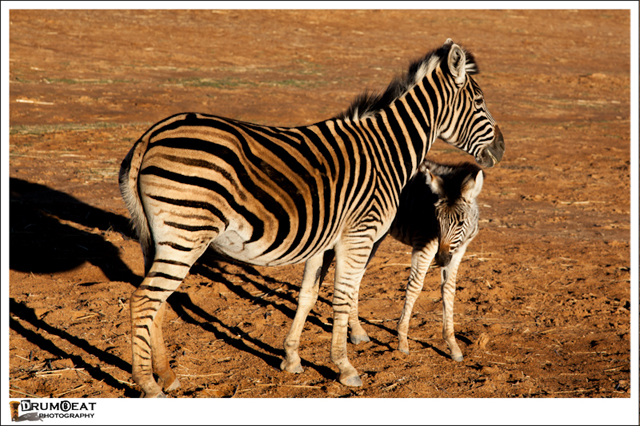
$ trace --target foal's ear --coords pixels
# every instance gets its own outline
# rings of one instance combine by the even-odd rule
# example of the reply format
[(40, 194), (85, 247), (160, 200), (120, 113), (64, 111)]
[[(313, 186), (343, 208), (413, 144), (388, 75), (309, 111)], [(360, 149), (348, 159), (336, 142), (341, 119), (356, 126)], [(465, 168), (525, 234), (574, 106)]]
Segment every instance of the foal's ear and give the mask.
[(424, 171), (426, 185), (428, 185), (433, 193), (441, 197), (444, 195), (444, 190), (443, 183), (442, 179), (438, 176), (431, 173), (427, 167)]
[[(451, 73), (455, 80), (457, 86), (459, 87), (463, 85), (465, 81), (466, 71), (466, 55), (463, 49), (458, 45), (453, 43), (451, 46), (448, 57), (448, 66)], [(450, 42), (450, 39), (446, 40)]]
[(464, 181), (461, 193), (464, 198), (471, 200), (475, 199), (480, 193), (482, 188), (484, 179), (482, 170), (479, 170), (475, 176), (471, 175)]

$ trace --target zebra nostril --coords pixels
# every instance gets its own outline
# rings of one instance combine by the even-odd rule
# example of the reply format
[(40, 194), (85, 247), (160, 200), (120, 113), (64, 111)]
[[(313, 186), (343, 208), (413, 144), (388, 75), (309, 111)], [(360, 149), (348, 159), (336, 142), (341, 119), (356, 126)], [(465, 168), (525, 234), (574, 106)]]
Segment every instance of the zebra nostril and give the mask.
[(480, 153), (480, 157), (476, 158), (476, 162), (481, 166), (486, 168), (490, 168), (496, 165), (501, 161), (505, 151), (505, 145), (504, 140), (502, 134), (497, 125), (495, 127), (495, 136), (493, 142), (489, 145)]
[(490, 168), (492, 167), (500, 161), (492, 154), (490, 147), (488, 147), (483, 151), (479, 157), (476, 157), (476, 162), (482, 167), (486, 168)]

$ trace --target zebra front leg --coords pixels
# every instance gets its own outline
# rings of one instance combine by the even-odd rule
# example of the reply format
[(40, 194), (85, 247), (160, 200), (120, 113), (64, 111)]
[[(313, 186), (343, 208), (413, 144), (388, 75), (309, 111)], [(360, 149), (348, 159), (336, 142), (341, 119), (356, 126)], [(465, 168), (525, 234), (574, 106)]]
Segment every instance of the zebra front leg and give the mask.
[[(350, 341), (354, 344), (365, 343), (371, 341), (368, 335), (361, 325), (359, 320), (358, 305), (359, 297), (355, 299), (354, 307), (351, 310), (349, 317), (350, 337)], [(374, 256), (383, 240), (385, 239), (387, 234), (386, 234), (381, 238), (375, 242), (372, 249), (365, 267), (366, 268)]]
[(452, 359), (459, 362), (463, 361), (463, 355), (455, 339), (454, 330), (453, 312), (456, 286), (456, 281), (457, 271), (468, 244), (468, 241), (458, 249), (453, 255), (449, 264), (445, 267), (441, 267), (441, 290), (443, 306), (443, 337), (450, 349)]
[(163, 340), (162, 327), (163, 319), (166, 308), (166, 303), (161, 305), (152, 324), (151, 331), (151, 346), (156, 349), (152, 350), (153, 371), (159, 377), (158, 384), (163, 388), (165, 392), (169, 392), (179, 388), (180, 383), (175, 374), (169, 366), (168, 359), (166, 353), (166, 347)]
[(284, 346), (286, 357), (281, 363), (280, 368), (284, 371), (292, 373), (302, 373), (303, 369), (301, 365), (301, 360), (298, 352), (301, 334), (307, 317), (317, 300), (320, 285), (324, 277), (333, 258), (333, 251), (328, 251), (309, 259), (306, 263), (298, 301), (298, 307), (292, 324), (289, 332), (284, 342)]
[(348, 360), (347, 351), (347, 332), (350, 313), (355, 309), (359, 292), (359, 286), (373, 245), (372, 241), (364, 237), (345, 239), (345, 242), (341, 242), (336, 249), (336, 266), (333, 301), (333, 327), (331, 349), (331, 360), (340, 370), (339, 380), (343, 385), (357, 387), (362, 386), (362, 382), (357, 371)]
[(438, 242), (436, 238), (421, 249), (414, 248), (412, 252), (412, 263), (410, 275), (407, 286), (404, 306), (398, 323), (397, 330), (399, 342), (398, 345), (398, 350), (409, 355), (408, 334), (408, 329), (413, 307), (423, 287), (426, 274), (438, 248)]

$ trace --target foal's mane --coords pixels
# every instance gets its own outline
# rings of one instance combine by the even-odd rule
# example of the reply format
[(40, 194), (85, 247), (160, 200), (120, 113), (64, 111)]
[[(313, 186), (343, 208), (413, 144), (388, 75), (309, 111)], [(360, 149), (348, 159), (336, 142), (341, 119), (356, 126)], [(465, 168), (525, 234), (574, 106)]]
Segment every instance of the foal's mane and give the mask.
[(475, 179), (478, 172), (483, 170), (477, 164), (465, 161), (463, 162), (438, 162), (426, 159), (424, 159), (419, 168), (420, 174), (426, 168), (433, 174), (442, 178), (442, 188), (450, 205), (453, 204), (460, 197), (463, 186), (470, 179)]

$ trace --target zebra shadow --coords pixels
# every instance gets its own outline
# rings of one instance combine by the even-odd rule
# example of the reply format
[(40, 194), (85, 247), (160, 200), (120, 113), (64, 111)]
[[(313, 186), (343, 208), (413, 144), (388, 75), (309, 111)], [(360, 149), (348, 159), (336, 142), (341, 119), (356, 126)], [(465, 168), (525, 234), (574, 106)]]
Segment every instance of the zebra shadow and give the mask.
[[(381, 345), (386, 346), (391, 350), (397, 350), (398, 343), (397, 334), (397, 330), (388, 327), (379, 323), (373, 323), (367, 320), (361, 319), (361, 323), (367, 324), (371, 326), (374, 326), (395, 336), (393, 345), (388, 343), (383, 343), (377, 342)], [(450, 354), (423, 340), (410, 337), (410, 331), (408, 339), (421, 345), (425, 349), (431, 350), (438, 355), (447, 359), (451, 358)], [(455, 337), (460, 344), (461, 341), (464, 345), (469, 346), (473, 343), (465, 334), (455, 333)], [(446, 346), (444, 339), (442, 339), (442, 344)]]
[[(11, 177), (9, 186), (10, 192), (9, 268), (16, 271), (38, 273), (53, 273), (71, 270), (87, 262), (101, 269), (109, 280), (137, 283), (142, 279), (132, 272), (119, 256), (118, 248), (98, 235), (78, 229), (83, 227), (105, 231), (110, 229), (119, 232), (126, 238), (131, 238), (128, 221), (125, 217), (90, 206), (65, 193), (34, 183)], [(75, 223), (82, 226), (77, 228), (60, 222), (62, 221)]]
[[(121, 233), (126, 238), (130, 238), (128, 220), (124, 217), (90, 206), (67, 194), (42, 185), (11, 177), (9, 184), (10, 195), (9, 218), (9, 269), (16, 271), (39, 274), (57, 273), (71, 270), (87, 262), (99, 268), (110, 281), (138, 283), (143, 279), (134, 273), (121, 259), (117, 248), (98, 234), (87, 232), (82, 229), (112, 230)], [(11, 315), (9, 326), (12, 330), (33, 344), (52, 355), (52, 358), (71, 359), (76, 367), (82, 368), (97, 381), (102, 381), (113, 388), (124, 390), (126, 396), (136, 397), (138, 392), (120, 382), (111, 375), (83, 360), (83, 356), (65, 351), (43, 334), (41, 330), (65, 340), (87, 353), (96, 357), (103, 363), (116, 367), (128, 373), (132, 370), (131, 365), (120, 358), (98, 348), (88, 342), (38, 318), (33, 309), (11, 297), (9, 308)], [(88, 286), (96, 283), (83, 283)]]
[[(62, 349), (51, 340), (44, 337), (39, 331), (43, 330), (51, 335), (61, 338), (99, 359), (102, 364), (107, 364), (118, 368), (126, 372), (131, 372), (131, 365), (120, 358), (97, 348), (84, 339), (75, 336), (57, 328), (38, 318), (34, 310), (22, 303), (17, 302), (14, 298), (10, 298), (9, 308), (11, 315), (9, 319), (9, 327), (18, 334), (58, 359), (70, 359), (76, 368), (81, 368), (98, 382), (102, 381), (107, 385), (115, 389), (123, 390), (126, 397), (139, 397), (139, 392), (119, 381), (110, 374), (103, 371), (103, 366), (94, 366), (85, 361), (81, 356), (70, 353)], [(21, 321), (34, 327), (38, 332), (30, 330), (23, 325)]]
[[(55, 273), (72, 270), (87, 262), (99, 268), (110, 281), (126, 282), (137, 288), (143, 278), (137, 275), (122, 261), (118, 248), (100, 235), (82, 230), (84, 228), (116, 231), (127, 239), (135, 239), (127, 218), (89, 205), (63, 192), (38, 184), (15, 178), (10, 178), (10, 246), (9, 269), (22, 272)], [(193, 266), (191, 273), (198, 273), (213, 282), (219, 282), (243, 299), (252, 300), (257, 308), (271, 306), (293, 320), (298, 300), (288, 292), (278, 292), (276, 300), (253, 296), (241, 285), (224, 277), (234, 276), (243, 284), (250, 283), (261, 292), (271, 294), (275, 288), (284, 286), (296, 294), (300, 285), (277, 280), (246, 264), (239, 264), (209, 252)], [(31, 308), (12, 299), (9, 311), (16, 317), (11, 319), (10, 328), (44, 350), (56, 356), (72, 359), (75, 365), (94, 372), (95, 378), (135, 396), (136, 392), (106, 373), (97, 370), (82, 360), (81, 356), (69, 354), (41, 335), (26, 328), (20, 321), (28, 322), (35, 327), (61, 337), (103, 361), (127, 372), (131, 371), (130, 364), (93, 346), (84, 340), (37, 319)], [(275, 348), (257, 339), (244, 335), (239, 339), (233, 337), (241, 334), (235, 325), (226, 324), (193, 302), (187, 293), (177, 291), (168, 299), (168, 303), (183, 320), (199, 326), (236, 349), (252, 354), (278, 370), (284, 353), (283, 348)], [(303, 365), (314, 369), (324, 377), (333, 379), (336, 373), (327, 367), (309, 362), (302, 358)], [(307, 320), (328, 334), (333, 330), (312, 310)], [(319, 295), (318, 302), (331, 306), (331, 301)], [(231, 263), (236, 268), (227, 268)], [(70, 226), (70, 222), (81, 226)]]
[[(234, 271), (228, 271), (226, 260), (214, 254), (208, 254), (192, 267), (191, 273), (196, 273), (213, 282), (221, 283), (241, 298), (251, 301), (256, 305), (256, 309), (265, 308), (271, 306), (291, 319), (295, 317), (295, 310), (287, 306), (284, 301), (297, 306), (297, 300), (289, 294), (278, 293), (279, 299), (271, 301), (263, 297), (257, 297), (248, 292), (243, 286), (227, 278), (230, 276), (238, 278), (242, 284), (251, 284), (265, 294), (275, 294), (274, 289), (285, 286), (291, 288), (299, 288), (289, 283), (277, 280), (261, 273), (251, 266), (234, 262)], [(218, 318), (193, 302), (188, 293), (176, 291), (166, 300), (182, 321), (201, 327), (205, 331), (213, 334), (216, 339), (220, 339), (230, 346), (261, 359), (268, 365), (280, 372), (280, 364), (284, 357), (284, 349), (280, 347), (276, 348), (244, 332), (235, 325), (226, 324)], [(302, 364), (317, 371), (321, 375), (327, 379), (334, 379), (337, 373), (325, 366), (308, 361), (303, 358)], [(320, 327), (326, 332), (331, 333), (331, 328), (325, 324), (317, 317), (310, 314), (307, 321)], [(284, 342), (285, 334), (281, 336)]]

